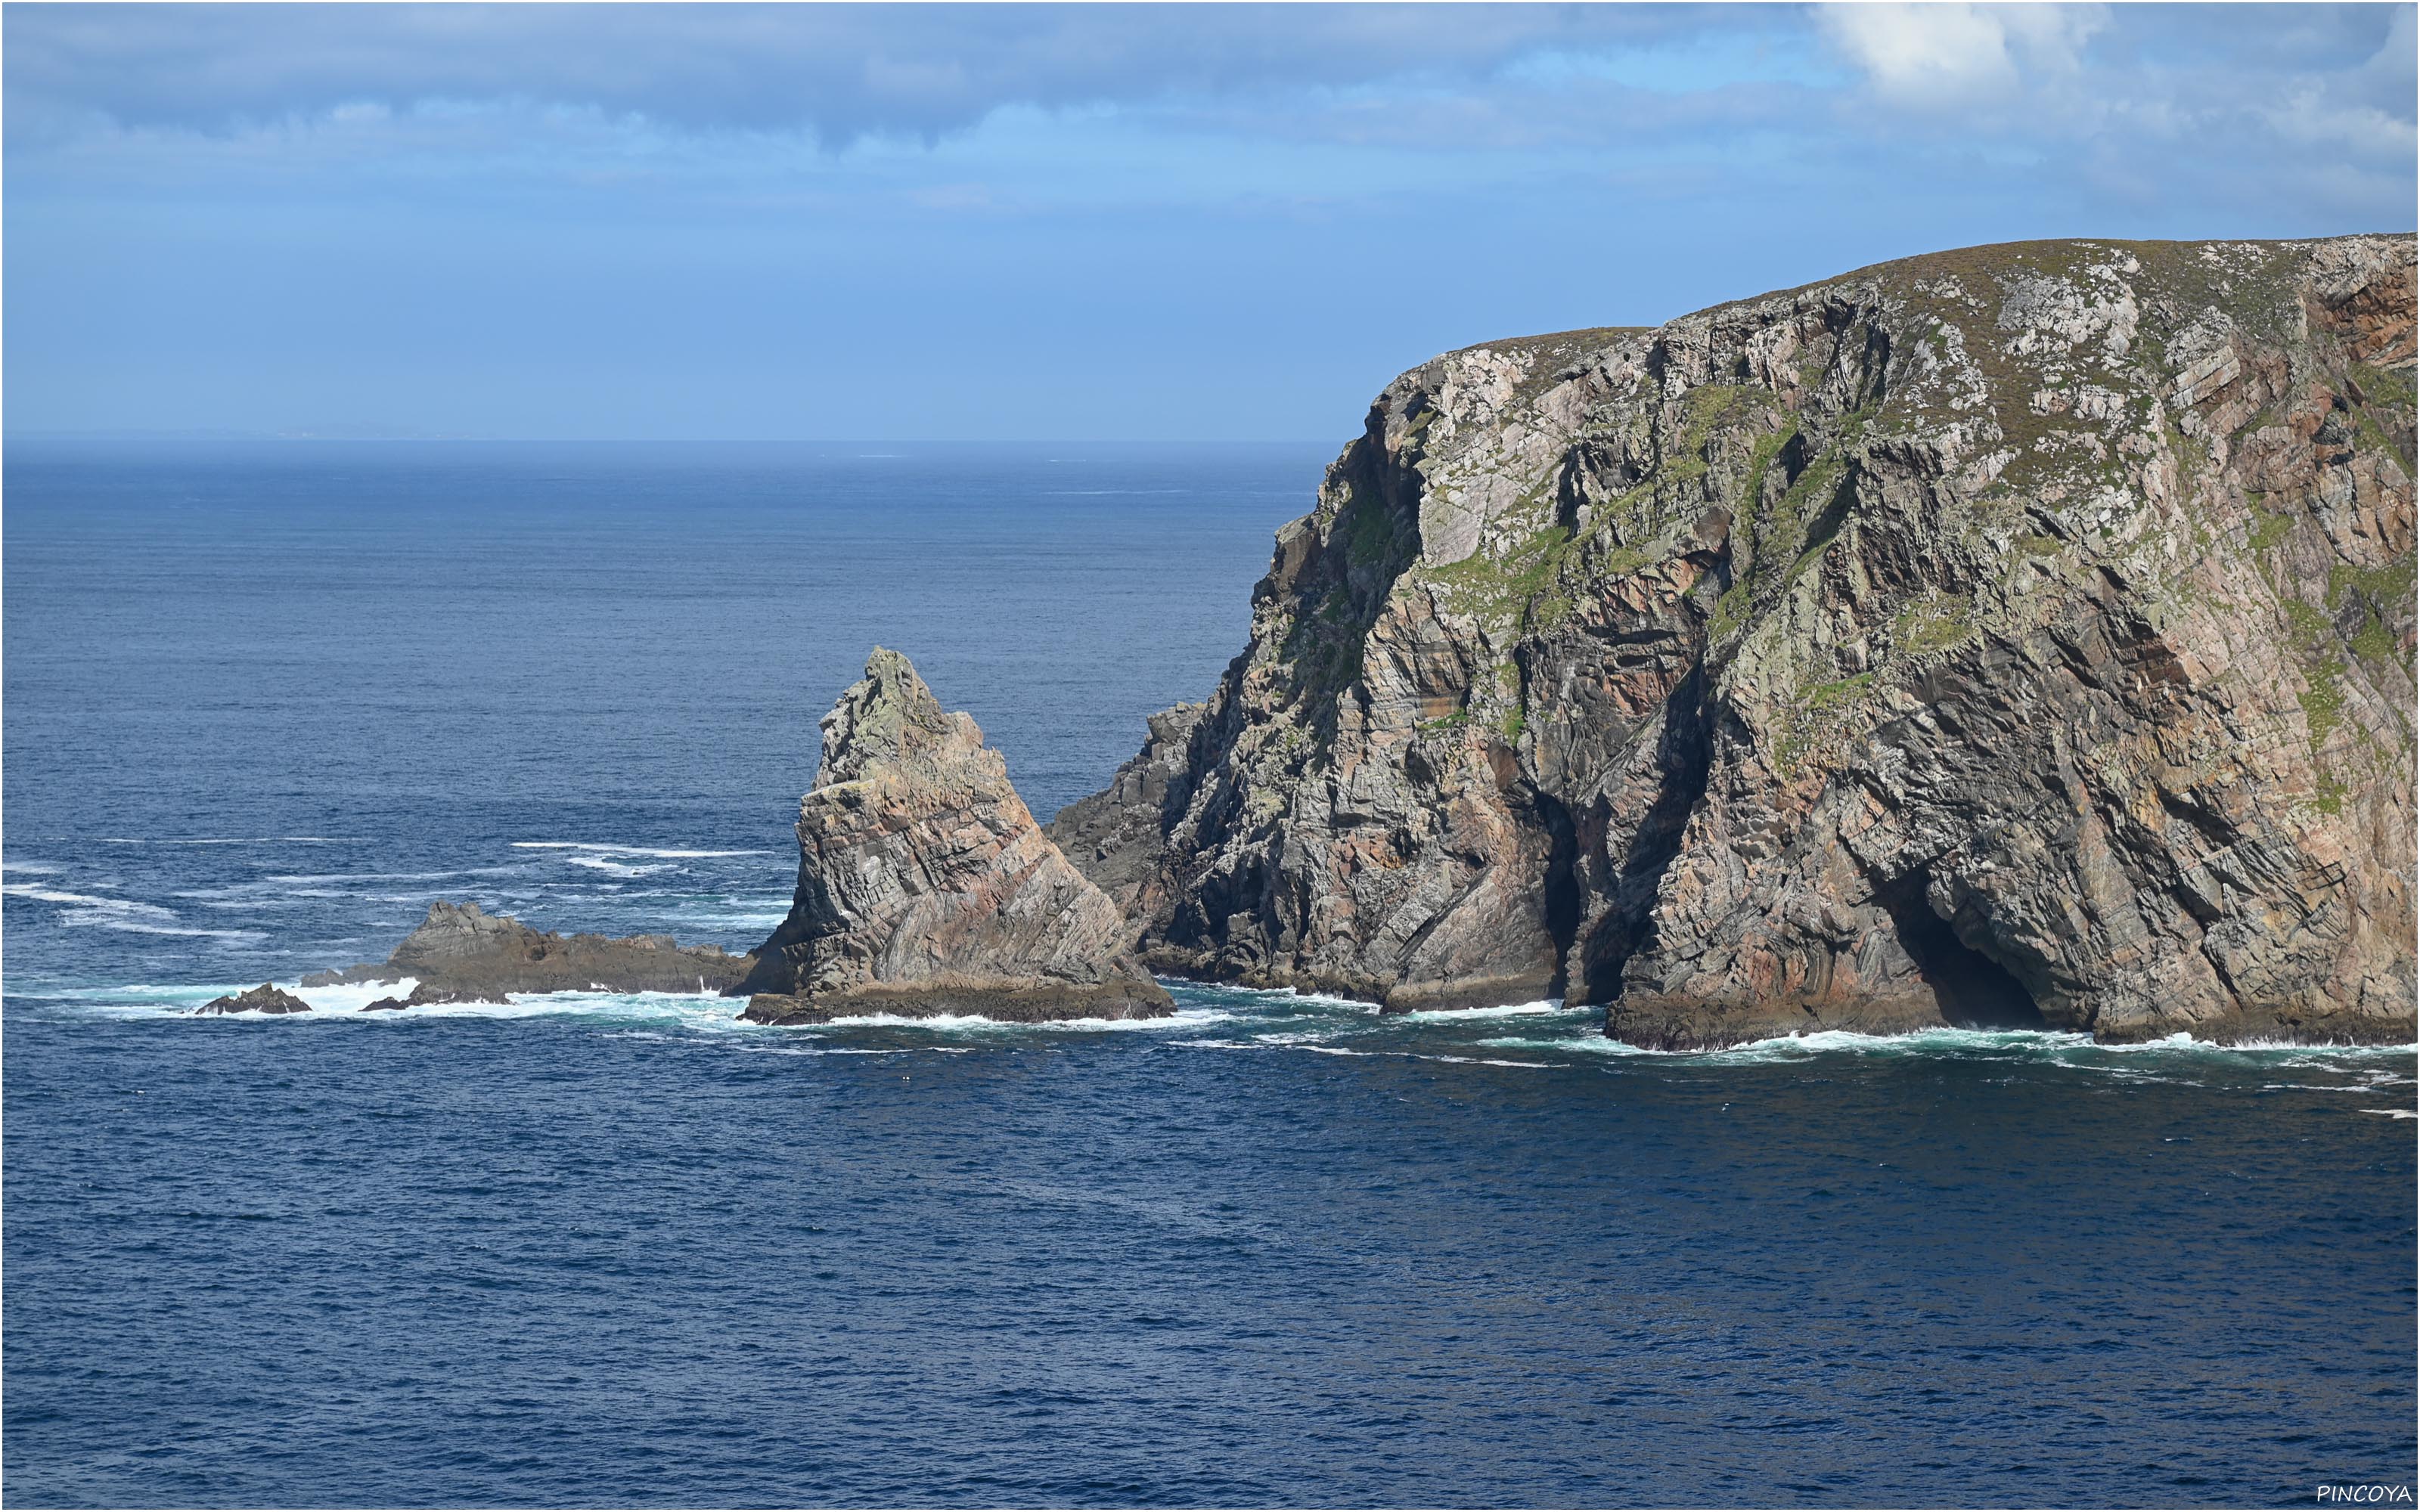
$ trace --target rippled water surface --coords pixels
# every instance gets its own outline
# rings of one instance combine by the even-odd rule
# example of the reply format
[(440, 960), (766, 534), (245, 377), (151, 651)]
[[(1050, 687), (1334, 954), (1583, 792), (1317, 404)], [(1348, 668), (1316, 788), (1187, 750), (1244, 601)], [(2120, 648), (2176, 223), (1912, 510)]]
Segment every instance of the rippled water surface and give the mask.
[(1828, 1036), (1693, 1057), (1633, 1053), (1558, 1005), (1384, 1018), (1355, 1003), (1181, 986), (1176, 1018), (1138, 1026), (737, 1025), (721, 998), (595, 995), (364, 1016), (362, 989), (315, 990), (311, 1015), (198, 1020), (182, 1011), (226, 989), (384, 953), (434, 897), (473, 898), (554, 929), (654, 930), (746, 948), (781, 914), (793, 862), (785, 824), (813, 766), (814, 721), (876, 639), (908, 649), (949, 703), (974, 709), (1041, 812), (1099, 783), (1156, 706), (1203, 692), (1237, 647), (1272, 526), (1306, 506), (1321, 449), (1202, 453), (435, 448), (162, 449), (113, 456), (12, 447), (8, 471), (5, 1494), (13, 1504), (2305, 1504), (2319, 1483), (2414, 1480), (2413, 1052), (2160, 1045), (2118, 1050), (2047, 1035)]

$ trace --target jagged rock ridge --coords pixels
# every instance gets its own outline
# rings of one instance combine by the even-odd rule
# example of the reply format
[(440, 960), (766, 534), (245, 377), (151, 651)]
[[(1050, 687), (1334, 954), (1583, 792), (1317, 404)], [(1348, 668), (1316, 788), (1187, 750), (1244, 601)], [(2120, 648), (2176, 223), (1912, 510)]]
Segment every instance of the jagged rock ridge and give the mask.
[(1143, 957), (1159, 969), (1249, 984), (1342, 991), (1399, 1008), (1561, 995), (1608, 1005), (1608, 1030), (1649, 1045), (1714, 1045), (1801, 1027), (2045, 1023), (2122, 1041), (2166, 1034), (2410, 1040), (2413, 1022), (2413, 239), (2404, 236), (2263, 243), (2030, 242), (1916, 258), (1640, 329), (1496, 342), (1440, 357), (1390, 384), (1255, 590), (1252, 640), (1204, 705), (1165, 715), (1109, 792), (1062, 813), (1053, 834), (1131, 910)]
[(265, 981), (258, 987), (215, 998), (193, 1011), (197, 1015), (219, 1015), (250, 1012), (283, 1014), (310, 1011), (310, 1004)]
[(1046, 837), (1008, 780), (1005, 764), (968, 714), (945, 712), (904, 656), (876, 646), (863, 673), (824, 718), (821, 767), (799, 810), (800, 867), (792, 912), (762, 948), (740, 990), (753, 995), (743, 1017), (764, 1023), (803, 1023), (876, 1012), (919, 1016), (971, 1014), (1012, 1020), (1156, 1016), (1172, 1011), (1172, 1001), (1128, 952), (1128, 930), (1116, 906)]

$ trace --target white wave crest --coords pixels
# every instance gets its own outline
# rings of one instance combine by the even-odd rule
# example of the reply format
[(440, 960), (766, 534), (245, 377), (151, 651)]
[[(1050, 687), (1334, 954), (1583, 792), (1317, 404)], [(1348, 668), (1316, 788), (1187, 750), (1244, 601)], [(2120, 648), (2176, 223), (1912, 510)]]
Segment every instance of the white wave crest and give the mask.
[(2420, 1052), (2420, 1045), (2350, 1045), (2260, 1041), (2234, 1043), (2202, 1041), (2181, 1033), (2141, 1043), (2106, 1043), (2076, 1031), (1962, 1029), (1941, 1026), (1888, 1036), (1837, 1029), (1767, 1038), (1718, 1049), (1685, 1051), (1654, 1050), (1596, 1034), (1576, 1035), (1569, 1039), (1511, 1038), (1481, 1041), (1489, 1046), (1628, 1056), (1675, 1056), (1719, 1061), (1790, 1061), (1829, 1054), (1897, 1057), (1920, 1056), (2008, 1058), (2013, 1057), (2071, 1064), (2095, 1063), (2116, 1073), (2121, 1069), (2102, 1057), (2151, 1056), (2227, 1057), (2287, 1057), (2273, 1064), (2326, 1071), (2344, 1070), (2331, 1063), (2344, 1057), (2410, 1057)]
[(170, 908), (132, 900), (65, 891), (31, 884), (0, 884), (0, 895), (62, 904), (64, 910), (55, 921), (60, 927), (110, 929), (117, 932), (157, 935), (237, 940), (261, 938), (263, 932), (247, 930), (214, 930), (170, 923), (179, 917)]
[(1639, 1047), (1595, 1033), (1583, 1033), (1565, 1038), (1512, 1037), (1491, 1038), (1478, 1041), (1480, 1047), (1556, 1053), (1574, 1053), (1617, 1057), (1662, 1057), (1677, 1053)]
[(563, 858), (569, 864), (616, 876), (633, 878), (678, 869), (669, 863), (650, 866), (622, 863), (600, 856), (580, 854)]
[(511, 842), (512, 848), (538, 850), (566, 850), (589, 852), (603, 856), (632, 856), (653, 858), (680, 859), (727, 857), (771, 855), (771, 851), (760, 849), (721, 850), (656, 848), (599, 843), (548, 841)]
[(177, 917), (171, 909), (132, 901), (57, 890), (34, 884), (0, 884), (0, 894), (77, 906), (124, 912), (130, 915), (143, 915), (166, 918)]
[(1398, 1023), (1454, 1023), (1492, 1019), (1548, 1016), (1565, 1013), (1600, 1013), (1602, 1010), (1581, 1005), (1567, 1008), (1560, 999), (1544, 999), (1537, 1001), (1508, 1005), (1450, 1009), (1421, 1010), (1389, 1016)]
[(1039, 1032), (1147, 1032), (1175, 1029), (1190, 1030), (1233, 1020), (1237, 1015), (1218, 1009), (1180, 1009), (1173, 1014), (1152, 1018), (1079, 1018), (1032, 1022), (1005, 1021), (974, 1015), (954, 1014), (920, 1017), (885, 1013), (840, 1016), (817, 1025), (764, 1026), (778, 1029), (870, 1027), (927, 1030), (946, 1034), (1010, 1035)]
[(1390, 1058), (1436, 1063), (1481, 1065), (1525, 1069), (1569, 1069), (1568, 1062), (1547, 1062), (1391, 1049), (1360, 1049), (1322, 1041), (1318, 1037), (1304, 1035), (1258, 1035), (1249, 1041), (1207, 1039), (1172, 1041), (1176, 1045), (1187, 1048), (1276, 1052), (1289, 1051), (1353, 1058)]
[(288, 985), (284, 990), (306, 1002), (315, 1011), (333, 1013), (358, 1012), (370, 1002), (383, 998), (408, 996), (417, 984), (417, 979), (407, 977), (394, 982), (348, 983), (308, 988)]

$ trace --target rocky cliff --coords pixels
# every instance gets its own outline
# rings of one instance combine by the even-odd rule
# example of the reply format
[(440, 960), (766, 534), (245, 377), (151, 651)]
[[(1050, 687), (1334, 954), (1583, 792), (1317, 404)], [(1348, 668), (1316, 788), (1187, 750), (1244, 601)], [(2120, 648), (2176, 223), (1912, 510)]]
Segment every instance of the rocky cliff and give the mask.
[(796, 1023), (877, 1012), (920, 1016), (964, 1013), (1016, 1020), (1156, 1016), (1173, 1009), (1170, 997), (1128, 953), (1130, 933), (1116, 906), (1047, 840), (1009, 782), (1004, 763), (968, 714), (944, 712), (905, 656), (876, 647), (864, 672), (824, 718), (821, 766), (799, 813), (800, 865), (792, 912), (761, 949), (741, 990), (754, 995), (743, 1017), (761, 1023)]
[(1109, 792), (1062, 813), (1053, 835), (1128, 911), (1143, 958), (1160, 969), (1242, 983), (1338, 991), (1404, 1008), (1562, 995), (1606, 1006), (1608, 1032), (1648, 1046), (1709, 1046), (1799, 1028), (2047, 1024), (2120, 1041), (2169, 1034), (2408, 1040), (2413, 1036), (2413, 239), (2404, 236), (2263, 243), (2031, 242), (1919, 257), (1639, 330), (1599, 330), (1488, 344), (1438, 358), (1390, 384), (1254, 592), (1252, 640), (1204, 704), (1170, 711)]

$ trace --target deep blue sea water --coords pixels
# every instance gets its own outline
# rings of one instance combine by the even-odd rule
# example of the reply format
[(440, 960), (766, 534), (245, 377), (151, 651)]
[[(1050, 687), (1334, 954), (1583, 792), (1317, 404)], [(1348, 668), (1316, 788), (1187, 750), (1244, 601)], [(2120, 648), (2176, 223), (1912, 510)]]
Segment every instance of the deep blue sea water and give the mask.
[(1144, 1026), (738, 1026), (718, 998), (593, 996), (364, 1017), (345, 989), (293, 1020), (196, 1019), (178, 1012), (225, 989), (384, 954), (435, 898), (473, 898), (540, 925), (754, 944), (784, 910), (817, 718), (876, 640), (909, 651), (946, 702), (976, 714), (1039, 813), (1099, 786), (1157, 706), (1203, 694), (1242, 641), (1272, 528), (1306, 508), (1327, 449), (228, 445), (9, 446), (5, 471), (5, 1267), (0, 1491), (11, 1504), (2307, 1504), (2320, 1483), (2414, 1481), (2414, 1055), (2408, 1050), (2105, 1048), (2047, 1034), (1823, 1038), (1694, 1057), (1630, 1053), (1556, 1005), (1385, 1019), (1356, 1003), (1180, 986), (1178, 1017)]

